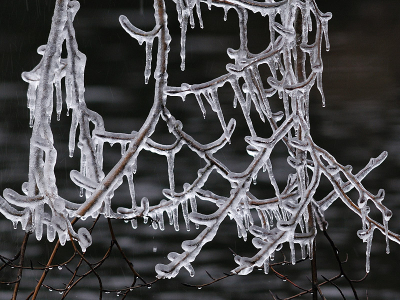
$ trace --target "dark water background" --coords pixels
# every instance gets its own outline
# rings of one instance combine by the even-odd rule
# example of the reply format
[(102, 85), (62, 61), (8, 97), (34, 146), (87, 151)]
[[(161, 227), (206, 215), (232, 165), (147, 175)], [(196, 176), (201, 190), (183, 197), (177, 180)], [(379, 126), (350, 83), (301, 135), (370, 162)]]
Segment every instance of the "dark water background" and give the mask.
[[(400, 5), (398, 1), (318, 1), (320, 11), (332, 11), (334, 17), (329, 23), (331, 51), (324, 53), (324, 84), (327, 106), (322, 109), (319, 95), (315, 90), (311, 99), (311, 127), (314, 141), (335, 156), (340, 163), (353, 165), (356, 172), (385, 149), (390, 153), (382, 165), (367, 176), (363, 183), (373, 194), (383, 187), (386, 191), (385, 204), (394, 211), (394, 216), (388, 225), (392, 231), (400, 232), (400, 82), (400, 61), (398, 49), (400, 45)], [(118, 16), (123, 13), (137, 26), (147, 30), (153, 27), (153, 5), (146, 0), (122, 1), (87, 1), (82, 1), (75, 23), (79, 48), (88, 58), (85, 77), (87, 105), (103, 116), (107, 130), (127, 133), (140, 128), (152, 103), (152, 83), (144, 85), (144, 50), (119, 27)], [(26, 85), (20, 78), (21, 73), (32, 69), (40, 61), (35, 49), (46, 42), (54, 6), (53, 1), (3, 0), (0, 5), (0, 187), (20, 190), (21, 183), (27, 180), (29, 141), (31, 132), (28, 123), (29, 112), (26, 106)], [(269, 290), (285, 298), (299, 291), (272, 275), (265, 275), (256, 271), (245, 277), (234, 276), (201, 290), (184, 287), (181, 283), (201, 284), (208, 281), (205, 269), (217, 278), (235, 267), (229, 247), (241, 254), (253, 255), (254, 251), (237, 237), (235, 225), (227, 220), (222, 225), (215, 241), (206, 246), (194, 264), (196, 276), (191, 279), (183, 269), (177, 278), (156, 283), (151, 289), (143, 288), (131, 292), (127, 299), (272, 299)], [(228, 22), (223, 22), (223, 10), (215, 8), (210, 12), (203, 6), (204, 29), (188, 29), (187, 54), (187, 71), (179, 71), (179, 27), (173, 1), (167, 1), (169, 12), (169, 26), (173, 37), (169, 65), (169, 84), (173, 86), (183, 82), (200, 83), (226, 73), (225, 65), (230, 62), (226, 54), (226, 47), (238, 48), (237, 19), (233, 11), (228, 13)], [(155, 277), (154, 266), (158, 263), (166, 263), (166, 255), (171, 251), (181, 251), (180, 242), (196, 235), (196, 230), (176, 232), (168, 226), (164, 232), (156, 231), (143, 224), (134, 232), (129, 224), (114, 221), (118, 240), (140, 274), (150, 281)], [(385, 255), (384, 238), (376, 231), (371, 254), (371, 273), (364, 282), (355, 284), (361, 299), (386, 299), (400, 299), (400, 246), (391, 242), (391, 254)], [(344, 269), (352, 279), (361, 279), (365, 272), (365, 244), (355, 235), (362, 222), (338, 201), (326, 212), (331, 237), (341, 251), (341, 258), (349, 257)], [(197, 105), (190, 97), (184, 104), (178, 99), (170, 98), (168, 104), (175, 115), (200, 142), (210, 142), (220, 134), (218, 121), (210, 111), (204, 121)], [(141, 153), (136, 181), (139, 197), (146, 195), (153, 203), (162, 196), (161, 190), (167, 186), (165, 159)], [(61, 121), (55, 124), (55, 141), (58, 152), (57, 181), (61, 195), (78, 202), (77, 190), (69, 181), (69, 170), (78, 168), (78, 160), (67, 158), (67, 139), (69, 119), (64, 112)], [(236, 171), (241, 170), (248, 162), (244, 154), (243, 136), (248, 134), (239, 109), (233, 110), (230, 91), (221, 89), (220, 100), (226, 118), (235, 117), (239, 124), (234, 136), (236, 140), (221, 155), (226, 164)], [(131, 285), (132, 276), (115, 251), (100, 271), (106, 289), (113, 289)], [(20, 228), (13, 230), (11, 223), (0, 216), (0, 254), (11, 258), (18, 250), (23, 236)], [(184, 150), (176, 163), (177, 186), (194, 179), (202, 161)], [(264, 49), (268, 40), (265, 24), (259, 15), (249, 14), (249, 49), (255, 53)], [(327, 242), (322, 236), (317, 238), (319, 274), (329, 277), (339, 272)], [(111, 241), (106, 222), (100, 221), (93, 234), (94, 244), (88, 251), (88, 257), (94, 262), (103, 255)], [(38, 242), (31, 236), (27, 251), (27, 260), (36, 265), (47, 262), (52, 247), (48, 242)], [(300, 285), (309, 288), (309, 262), (305, 262), (292, 266), (284, 266), (277, 269)], [(70, 299), (97, 299), (97, 279), (91, 275), (69, 295)], [(70, 276), (65, 269), (50, 271), (45, 283), (60, 289)], [(25, 271), (20, 296), (24, 300), (40, 276), (40, 271)], [(110, 157), (104, 168), (108, 171), (120, 156), (118, 146), (105, 148)], [(121, 189), (113, 200), (116, 206), (130, 206), (126, 190)], [(161, 123), (154, 138), (162, 142), (173, 141)], [(331, 285), (322, 289), (327, 299), (342, 299), (336, 288)], [(0, 299), (10, 299), (12, 286), (0, 285)], [(60, 262), (73, 252), (68, 244), (60, 251), (56, 261)], [(286, 154), (278, 151), (274, 164), (276, 170), (285, 163)], [(352, 299), (349, 285), (343, 280), (337, 282), (348, 299)], [(39, 299), (57, 299), (58, 293), (42, 290)], [(16, 270), (0, 271), (2, 280), (15, 278)], [(282, 182), (287, 175), (284, 169), (275, 176)], [(261, 191), (264, 183), (262, 177), (254, 189)], [(215, 176), (214, 188), (225, 189)], [(104, 295), (106, 299), (118, 299), (115, 293)]]

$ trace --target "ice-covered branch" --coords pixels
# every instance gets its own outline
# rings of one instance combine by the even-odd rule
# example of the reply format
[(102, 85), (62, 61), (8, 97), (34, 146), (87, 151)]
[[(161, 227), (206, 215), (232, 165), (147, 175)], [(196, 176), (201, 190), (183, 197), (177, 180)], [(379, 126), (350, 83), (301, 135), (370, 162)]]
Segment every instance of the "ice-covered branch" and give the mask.
[[(195, 14), (202, 29), (203, 25), (201, 10), (206, 4), (209, 9), (224, 9), (226, 18), (230, 8), (237, 14), (239, 45), (237, 49), (227, 48), (226, 71), (212, 80), (196, 84), (183, 83), (179, 86), (169, 86), (167, 70), (171, 39), (165, 0), (154, 0), (154, 28), (149, 31), (140, 30), (123, 15), (119, 19), (122, 28), (140, 44), (146, 44), (144, 79), (147, 85), (152, 71), (153, 45), (156, 40), (153, 104), (141, 128), (130, 128), (127, 133), (107, 131), (102, 116), (86, 107), (84, 79), (86, 56), (79, 51), (73, 23), (80, 6), (78, 1), (58, 0), (56, 4), (50, 32), (47, 44), (37, 48), (42, 59), (32, 71), (23, 73), (21, 78), (29, 84), (27, 95), (32, 133), (30, 145), (28, 182), (21, 187), (24, 195), (7, 188), (0, 199), (0, 213), (12, 221), (15, 228), (20, 222), (24, 231), (35, 232), (37, 239), (41, 240), (46, 225), (48, 240), (53, 241), (57, 234), (62, 245), (69, 239), (77, 240), (83, 251), (92, 243), (88, 229), (80, 228), (76, 233), (69, 218), (106, 217), (131, 221), (133, 228), (137, 228), (137, 219), (152, 220), (153, 229), (165, 229), (164, 216), (168, 217), (170, 225), (179, 230), (179, 215), (182, 214), (186, 229), (190, 230), (190, 222), (197, 228), (203, 227), (193, 238), (182, 242), (182, 253), (172, 252), (168, 254), (169, 263), (156, 265), (157, 278), (173, 278), (184, 267), (194, 276), (193, 263), (205, 245), (215, 239), (221, 223), (229, 217), (237, 231), (239, 237), (246, 241), (250, 233), (256, 252), (252, 257), (234, 256), (238, 265), (231, 273), (243, 275), (250, 273), (256, 267), (263, 267), (266, 274), (269, 269), (269, 262), (283, 245), (288, 245), (291, 252), (291, 262), (296, 263), (295, 243), (300, 245), (302, 258), (313, 257), (313, 243), (319, 227), (323, 232), (326, 224), (324, 213), (336, 199), (341, 199), (344, 204), (361, 218), (361, 229), (356, 233), (367, 245), (367, 271), (369, 271), (369, 257), (374, 229), (380, 230), (390, 240), (400, 243), (400, 236), (388, 230), (388, 222), (393, 213), (383, 204), (384, 189), (374, 195), (360, 183), (368, 174), (385, 160), (386, 152), (373, 159), (357, 174), (353, 174), (350, 166), (343, 166), (327, 151), (317, 146), (312, 139), (309, 117), (310, 93), (315, 84), (325, 105), (325, 97), (322, 88), (322, 41), (329, 51), (328, 22), (332, 16), (319, 10), (314, 0), (255, 1), (251, 0), (174, 0), (181, 35), (180, 44), (181, 70), (185, 68), (187, 26), (195, 27)], [(70, 178), (85, 197), (84, 203), (76, 203), (59, 196), (54, 169), (57, 156), (51, 125), (54, 87), (57, 119), (60, 119), (63, 103), (62, 80), (65, 81), (66, 108), (71, 120), (68, 148), (71, 158), (77, 145), (80, 150), (80, 169), (70, 171)], [(205, 118), (207, 104), (218, 117), (220, 137), (206, 144), (199, 143), (168, 108), (170, 98), (179, 97), (183, 100), (193, 94)], [(136, 198), (135, 180), (139, 156), (143, 150), (167, 158), (168, 185), (162, 190), (163, 198), (158, 201), (143, 196), (139, 202)], [(247, 144), (248, 164), (234, 172), (217, 154), (233, 142), (236, 119), (225, 120), (224, 104), (227, 100), (240, 105), (249, 133), (242, 137)], [(269, 29), (268, 46), (258, 53), (251, 53), (248, 48), (248, 28), (249, 12), (260, 13), (265, 19), (265, 27)], [(193, 180), (179, 187), (175, 179), (179, 167), (175, 161), (184, 146), (203, 162)], [(272, 155), (280, 141), (287, 148), (287, 165), (292, 169), (284, 186), (279, 182)], [(121, 148), (121, 158), (106, 175), (103, 171), (104, 143), (119, 144)], [(125, 179), (129, 188), (130, 202), (113, 211), (112, 198)], [(161, 144), (152, 137), (159, 122), (164, 122), (173, 138), (172, 144)], [(260, 172), (266, 172), (267, 178), (262, 188), (271, 190), (275, 195), (267, 197), (251, 191)], [(229, 196), (208, 186), (214, 172), (230, 186)], [(315, 199), (322, 176), (327, 177), (332, 190), (324, 199)], [(383, 216), (382, 224), (369, 217), (369, 200)], [(232, 90), (233, 99), (226, 99), (221, 90), (226, 83)], [(203, 202), (215, 205), (213, 213), (203, 213)], [(354, 188), (359, 198), (354, 201), (348, 194)], [(255, 118), (259, 118), (263, 125), (255, 127)], [(282, 101), (281, 110), (271, 101)], [(61, 57), (64, 44), (67, 58)]]

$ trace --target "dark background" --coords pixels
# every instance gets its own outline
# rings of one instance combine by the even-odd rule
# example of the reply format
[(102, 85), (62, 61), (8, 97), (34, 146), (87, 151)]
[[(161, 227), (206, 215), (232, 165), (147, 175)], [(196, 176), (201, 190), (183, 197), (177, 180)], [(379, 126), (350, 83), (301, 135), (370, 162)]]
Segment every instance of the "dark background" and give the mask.
[[(362, 183), (374, 194), (382, 187), (386, 190), (385, 204), (395, 212), (389, 226), (392, 231), (400, 232), (400, 118), (400, 59), (398, 54), (400, 30), (399, 1), (358, 1), (317, 1), (321, 11), (334, 13), (329, 23), (330, 51), (323, 53), (324, 67), (324, 87), (327, 104), (323, 109), (316, 88), (310, 100), (311, 132), (316, 143), (332, 153), (340, 163), (353, 165), (355, 173), (384, 150), (389, 151), (389, 157), (381, 166), (370, 173)], [(153, 78), (148, 85), (144, 85), (144, 49), (121, 28), (118, 21), (119, 15), (124, 14), (138, 27), (149, 31), (154, 25), (152, 2), (147, 0), (123, 1), (87, 1), (80, 1), (81, 7), (74, 22), (80, 50), (88, 56), (85, 77), (87, 106), (103, 115), (107, 130), (127, 133), (140, 128), (152, 104)], [(35, 48), (46, 43), (55, 1), (33, 0), (3, 0), (0, 5), (0, 189), (13, 188), (20, 192), (21, 183), (27, 180), (30, 131), (26, 101), (27, 84), (22, 81), (20, 74), (35, 67), (40, 59)], [(245, 277), (232, 277), (201, 290), (182, 287), (181, 282), (196, 284), (207, 282), (206, 270), (217, 278), (235, 267), (229, 248), (251, 254), (252, 250), (237, 239), (234, 223), (224, 222), (215, 241), (207, 245), (194, 264), (196, 276), (191, 279), (183, 269), (178, 278), (157, 283), (150, 290), (146, 288), (133, 291), (127, 299), (271, 299), (269, 289), (281, 297), (292, 295), (299, 291), (271, 274), (264, 277), (260, 271)], [(237, 17), (233, 11), (229, 12), (227, 22), (223, 22), (223, 9), (213, 8), (211, 12), (202, 4), (205, 29), (200, 30), (196, 18), (196, 29), (188, 29), (186, 71), (179, 71), (179, 25), (173, 1), (166, 1), (169, 14), (169, 25), (173, 40), (169, 63), (169, 85), (178, 86), (183, 82), (200, 83), (226, 73), (225, 65), (231, 62), (226, 54), (226, 47), (238, 48)], [(165, 255), (170, 251), (180, 251), (180, 244), (184, 239), (193, 237), (194, 231), (177, 233), (168, 227), (165, 232), (155, 231), (143, 225), (134, 232), (128, 224), (115, 222), (119, 240), (139, 272), (149, 280), (155, 277), (154, 266), (158, 263), (166, 263)], [(391, 243), (391, 254), (385, 255), (384, 238), (376, 231), (371, 254), (371, 273), (366, 280), (355, 285), (362, 299), (389, 299), (400, 299), (399, 275), (400, 245)], [(337, 202), (326, 212), (331, 236), (341, 251), (342, 260), (348, 255), (348, 262), (345, 267), (351, 278), (361, 279), (365, 272), (365, 246), (355, 233), (361, 228), (361, 221), (341, 203)], [(189, 98), (183, 105), (180, 99), (170, 98), (168, 104), (175, 115), (182, 120), (186, 129), (202, 142), (209, 142), (220, 135), (218, 122), (210, 110), (204, 122), (199, 107)], [(70, 120), (63, 111), (61, 121), (54, 124), (55, 143), (58, 151), (57, 182), (61, 193), (73, 201), (79, 201), (76, 189), (69, 181), (69, 170), (78, 168), (78, 160), (67, 158), (67, 137)], [(144, 155), (139, 164), (137, 184), (139, 197), (146, 195), (154, 203), (162, 196), (161, 190), (167, 186), (165, 159)], [(230, 91), (222, 91), (221, 104), (226, 116), (238, 118), (237, 143), (224, 153), (227, 163), (240, 169), (243, 164), (244, 143), (242, 137), (247, 134), (239, 109), (233, 110)], [(130, 285), (132, 278), (116, 254), (110, 258), (102, 276), (109, 289)], [(13, 231), (11, 222), (0, 217), (0, 254), (11, 257), (18, 251), (23, 234), (19, 228)], [(260, 15), (249, 13), (249, 49), (254, 52), (263, 50), (268, 42), (268, 29)], [(327, 242), (322, 236), (317, 238), (319, 274), (330, 277), (339, 271)], [(184, 152), (177, 164), (181, 169), (177, 175), (177, 186), (194, 178), (202, 162)], [(292, 266), (285, 266), (278, 270), (301, 285), (309, 287), (310, 265), (306, 262)], [(93, 261), (103, 254), (110, 241), (105, 222), (99, 224), (93, 235), (95, 244), (89, 254)], [(31, 236), (27, 251), (28, 259), (45, 263), (52, 248), (48, 242), (37, 243)], [(97, 280), (90, 277), (71, 294), (71, 299), (96, 299)], [(32, 271), (25, 271), (20, 296), (22, 300), (36, 283), (39, 273)], [(46, 283), (60, 288), (68, 276), (67, 271), (54, 270)], [(105, 148), (110, 158), (105, 165), (106, 171), (119, 159), (119, 147)], [(332, 285), (323, 289), (326, 299), (341, 299), (340, 294)], [(172, 141), (160, 123), (154, 138), (159, 141)], [(10, 299), (12, 286), (0, 285), (0, 299)], [(352, 300), (350, 288), (343, 280), (339, 284), (347, 298)], [(115, 199), (116, 204), (128, 206), (125, 195), (122, 191)], [(60, 253), (60, 262), (72, 252), (67, 244)], [(41, 299), (54, 299), (57, 295), (43, 289)], [(0, 275), (3, 280), (16, 277), (12, 271)], [(286, 173), (277, 171), (277, 180), (284, 180)], [(118, 299), (113, 292), (105, 298)], [(262, 178), (256, 186), (261, 189), (263, 184)], [(278, 165), (285, 157), (275, 159)]]

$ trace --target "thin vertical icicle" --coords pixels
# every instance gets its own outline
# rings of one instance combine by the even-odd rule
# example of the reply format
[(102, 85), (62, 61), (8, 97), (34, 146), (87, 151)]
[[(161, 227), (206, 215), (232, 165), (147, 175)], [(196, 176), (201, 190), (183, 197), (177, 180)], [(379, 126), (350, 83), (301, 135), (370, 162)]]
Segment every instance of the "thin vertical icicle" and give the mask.
[(133, 229), (137, 229), (138, 223), (137, 224), (137, 219), (135, 218), (134, 217), (131, 221), (131, 225)]
[(243, 9), (244, 8), (237, 7), (236, 9), (238, 16), (239, 21), (240, 39), (240, 44), (239, 51), (237, 59), (236, 63), (244, 58), (242, 56), (248, 51), (247, 46), (248, 41), (247, 36), (247, 28), (248, 14), (247, 10)]
[(383, 223), (385, 231), (386, 250), (386, 253), (389, 254), (390, 252), (389, 242), (388, 229), (388, 217), (387, 219), (384, 215), (383, 219)]
[(186, 48), (186, 35), (187, 29), (188, 17), (185, 10), (181, 12), (183, 13), (182, 17), (182, 21), (180, 22), (181, 32), (181, 43), (180, 41), (181, 47), (180, 55), (181, 59), (181, 63), (180, 67), (183, 72), (185, 69)]
[(158, 215), (157, 213), (158, 224), (161, 231), (164, 231), (165, 229), (164, 218), (162, 210)]
[(224, 21), (227, 21), (228, 12), (230, 7), (223, 6), (225, 7), (223, 7), (224, 11)]
[(295, 265), (296, 261), (295, 252), (295, 248), (293, 240), (293, 237), (290, 237), (289, 239), (289, 243), (291, 254), (291, 261), (292, 265)]
[(172, 209), (172, 218), (175, 231), (179, 231), (178, 214), (178, 206), (177, 206)]
[(165, 157), (167, 157), (168, 173), (168, 177), (169, 181), (170, 189), (172, 192), (175, 190), (175, 185), (174, 172), (174, 168), (175, 154), (172, 152), (171, 152)]
[(365, 242), (367, 243), (366, 250), (366, 273), (369, 273), (370, 271), (370, 256), (372, 245), (373, 234), (371, 233), (368, 237)]
[(268, 173), (271, 184), (273, 187), (275, 191), (276, 196), (279, 198), (280, 198), (280, 193), (279, 188), (276, 181), (275, 177), (273, 173), (272, 166), (270, 159), (267, 159), (265, 163), (266, 168)]
[(250, 112), (248, 108), (246, 106), (246, 101), (244, 98), (237, 80), (233, 79), (228, 81), (230, 83), (235, 94), (235, 97), (241, 106), (246, 122), (250, 132), (251, 136), (257, 136), (252, 121), (250, 117)]
[(217, 88), (213, 88), (204, 93), (205, 99), (206, 98), (210, 105), (213, 111), (216, 112), (221, 125), (226, 139), (229, 140), (229, 133), (226, 125), (221, 107), (219, 102)]
[(136, 196), (134, 182), (134, 176), (132, 171), (131, 168), (129, 168), (125, 175), (126, 175), (129, 189), (130, 193), (131, 200), (132, 204), (132, 208), (136, 208), (137, 204), (136, 203)]
[(323, 91), (322, 82), (322, 72), (318, 72), (317, 75), (317, 87), (321, 95), (322, 99), (322, 105), (324, 108), (326, 104), (325, 101), (325, 96)]
[[(195, 196), (194, 196), (190, 198), (190, 203), (191, 211), (193, 212), (197, 212), (197, 204)], [(199, 224), (195, 223), (195, 228), (198, 229), (199, 229)]]
[(188, 209), (188, 205), (187, 200), (185, 200), (181, 202), (182, 210), (185, 223), (186, 226), (186, 230), (189, 231), (190, 231), (190, 221), (188, 216), (189, 214)]
[(328, 21), (326, 20), (322, 20), (321, 22), (321, 26), (323, 31), (323, 35), (325, 39), (326, 47), (326, 51), (329, 51), (330, 49), (330, 44), (328, 34)]
[(145, 84), (148, 84), (151, 73), (152, 54), (153, 40), (146, 40), (145, 45), (146, 43), (145, 50), (145, 69), (144, 74), (145, 80)]
[(264, 274), (268, 274), (269, 273), (269, 269), (270, 265), (269, 262), (269, 258), (268, 258), (264, 261), (263, 266)]
[(36, 82), (30, 82), (28, 87), (27, 96), (28, 101), (27, 104), (28, 107), (30, 112), (30, 117), (29, 126), (32, 128), (34, 124), (35, 107), (36, 103), (37, 91), (38, 83)]
[(203, 115), (204, 120), (206, 116), (206, 110), (204, 106), (203, 102), (201, 98), (201, 95), (199, 93), (195, 93), (195, 96), (200, 108)]
[(69, 156), (73, 158), (75, 146), (76, 132), (78, 124), (77, 115), (77, 113), (73, 111), (71, 121), (71, 125), (69, 135)]
[(127, 147), (127, 143), (120, 142), (122, 143), (120, 143), (121, 149), (121, 156), (123, 156), (126, 152)]
[(196, 0), (196, 11), (200, 26), (201, 29), (205, 28), (204, 27), (203, 21), (202, 18), (200, 4), (200, 0)]
[(268, 14), (269, 22), (270, 41), (271, 45), (273, 45), (275, 41), (275, 33), (274, 26), (276, 14), (275, 11), (272, 11), (272, 12)]
[(35, 229), (36, 237), (36, 238), (39, 242), (42, 238), (43, 232), (43, 221), (44, 209), (44, 205), (43, 204), (36, 206), (34, 213), (34, 222), (36, 230)]
[(61, 78), (57, 79), (54, 84), (56, 89), (56, 105), (57, 121), (61, 120), (60, 119), (61, 114), (62, 110), (62, 97), (61, 82)]

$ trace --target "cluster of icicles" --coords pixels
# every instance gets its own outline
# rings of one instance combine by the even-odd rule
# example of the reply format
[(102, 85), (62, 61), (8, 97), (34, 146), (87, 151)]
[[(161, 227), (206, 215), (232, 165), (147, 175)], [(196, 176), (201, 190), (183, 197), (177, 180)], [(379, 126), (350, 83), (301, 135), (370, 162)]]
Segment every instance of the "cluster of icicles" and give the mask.
[[(222, 221), (228, 217), (236, 223), (239, 238), (246, 240), (249, 233), (255, 237), (251, 240), (258, 252), (252, 257), (234, 257), (238, 266), (231, 272), (243, 275), (250, 273), (254, 268), (263, 268), (267, 274), (275, 252), (286, 243), (290, 246), (292, 264), (296, 261), (295, 243), (300, 246), (302, 258), (313, 255), (311, 249), (318, 226), (323, 230), (326, 225), (323, 213), (336, 199), (340, 199), (362, 219), (362, 228), (357, 234), (367, 245), (367, 272), (373, 232), (377, 229), (386, 235), (386, 239), (399, 242), (399, 236), (389, 231), (387, 225), (392, 213), (382, 203), (384, 192), (373, 195), (362, 186), (361, 180), (387, 157), (386, 152), (371, 160), (361, 171), (354, 175), (350, 167), (339, 164), (334, 157), (314, 143), (310, 134), (308, 111), (310, 89), (316, 84), (325, 103), (322, 87), (322, 40), (325, 39), (325, 48), (329, 50), (327, 23), (332, 14), (319, 11), (314, 0), (255, 1), (249, 0), (174, 0), (181, 28), (181, 69), (185, 68), (185, 39), (188, 23), (195, 27), (194, 13), (202, 28), (201, 6), (224, 8), (226, 17), (229, 10), (235, 11), (238, 18), (240, 41), (239, 49), (228, 49), (227, 54), (234, 62), (226, 65), (227, 73), (208, 82), (177, 87), (167, 86), (167, 65), (170, 40), (164, 0), (154, 0), (155, 28), (147, 32), (136, 27), (124, 16), (120, 16), (120, 22), (125, 31), (146, 47), (145, 83), (149, 82), (152, 70), (153, 42), (158, 38), (158, 45), (154, 75), (156, 99), (143, 127), (130, 133), (113, 133), (105, 131), (101, 116), (87, 108), (84, 99), (84, 72), (86, 56), (78, 50), (73, 23), (80, 4), (76, 1), (63, 0), (57, 1), (48, 43), (37, 50), (44, 57), (36, 68), (21, 75), (29, 83), (28, 98), (32, 130), (29, 181), (23, 185), (24, 196), (8, 188), (0, 199), (0, 212), (17, 226), (20, 221), (23, 230), (35, 232), (37, 239), (41, 239), (45, 224), (49, 241), (53, 241), (57, 233), (62, 245), (69, 239), (77, 240), (84, 252), (92, 242), (89, 230), (82, 228), (75, 232), (70, 219), (103, 216), (110, 218), (130, 220), (133, 228), (137, 227), (137, 218), (151, 219), (154, 229), (164, 229), (164, 212), (169, 219), (169, 223), (179, 230), (178, 216), (181, 209), (187, 231), (192, 223), (202, 231), (193, 239), (182, 242), (182, 253), (173, 252), (168, 254), (169, 263), (155, 266), (158, 278), (174, 278), (182, 267), (194, 276), (192, 263), (204, 245), (214, 239)], [(67, 114), (71, 113), (69, 152), (73, 157), (76, 140), (76, 131), (79, 125), (78, 146), (81, 152), (81, 169), (71, 171), (71, 179), (81, 190), (86, 199), (84, 203), (78, 204), (64, 199), (58, 194), (54, 169), (57, 153), (54, 147), (50, 124), (53, 111), (53, 85), (56, 90), (56, 113), (59, 120), (62, 108), (61, 80), (65, 80)], [(245, 138), (248, 154), (254, 159), (240, 174), (231, 170), (213, 155), (230, 142), (236, 124), (236, 120), (225, 121), (217, 90), (228, 83), (235, 93), (232, 105), (241, 107), (250, 135)], [(181, 97), (184, 101), (187, 95), (194, 95), (203, 114), (206, 118), (205, 101), (217, 115), (222, 129), (220, 138), (208, 144), (201, 144), (184, 131), (183, 124), (172, 115), (166, 105), (166, 97)], [(146, 197), (137, 204), (134, 182), (138, 154), (143, 150), (167, 157), (169, 188), (163, 191), (165, 199), (152, 206)], [(196, 179), (191, 183), (184, 184), (182, 193), (175, 191), (175, 157), (184, 145), (204, 160), (205, 166), (198, 170)], [(247, 49), (247, 26), (248, 12), (259, 13), (266, 18), (270, 33), (270, 45), (260, 53), (254, 54)], [(276, 182), (270, 156), (278, 142), (284, 142), (288, 151), (288, 164), (295, 170), (288, 178), (285, 188), (281, 190)], [(251, 185), (261, 171), (267, 173), (276, 197), (260, 200), (251, 193)], [(103, 143), (121, 144), (121, 159), (107, 176), (103, 170)], [(225, 197), (203, 188), (210, 174), (215, 171), (231, 184), (230, 197)], [(115, 213), (110, 207), (114, 192), (125, 180), (128, 184), (132, 201), (130, 208), (119, 207)], [(177, 140), (171, 145), (164, 145), (150, 139), (158, 121), (164, 121)], [(252, 109), (256, 111), (263, 122), (268, 123), (273, 133), (268, 137), (259, 137), (253, 125), (251, 114)], [(333, 191), (321, 200), (313, 199), (322, 174), (332, 183)], [(368, 201), (372, 201), (383, 214), (383, 225), (369, 217)], [(211, 215), (198, 212), (198, 200), (214, 203), (218, 209)], [(275, 95), (283, 102), (284, 111), (272, 112), (268, 100)], [(258, 67), (264, 64), (268, 66), (272, 76), (262, 79)], [(353, 202), (346, 193), (355, 188), (360, 196), (357, 203)], [(66, 42), (67, 58), (61, 58), (62, 44)], [(306, 73), (306, 55), (310, 62), (309, 74)], [(308, 43), (310, 31), (314, 42)], [(43, 211), (46, 204), (52, 213)], [(90, 130), (89, 123), (94, 123), (94, 130)]]

